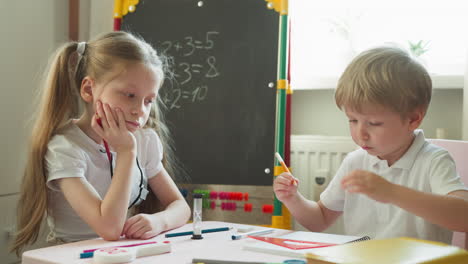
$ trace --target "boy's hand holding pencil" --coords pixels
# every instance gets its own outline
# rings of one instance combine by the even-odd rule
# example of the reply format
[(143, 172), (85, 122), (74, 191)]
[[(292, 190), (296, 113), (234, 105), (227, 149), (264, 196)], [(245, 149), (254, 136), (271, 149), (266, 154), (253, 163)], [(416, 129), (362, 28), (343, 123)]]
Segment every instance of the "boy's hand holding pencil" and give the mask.
[(291, 182), (292, 185), (296, 185), (296, 187), (298, 183), (298, 179), (292, 176), (292, 175), (287, 166), (278, 152), (276, 152), (275, 155), (279, 162), (282, 166), (285, 172), (289, 173), (291, 176), (292, 177)]
[(273, 189), (277, 198), (282, 202), (289, 200), (297, 195), (297, 191), (299, 180), (292, 175), (279, 154), (277, 152), (275, 155), (278, 160), (282, 165), (285, 171), (276, 177), (273, 183)]

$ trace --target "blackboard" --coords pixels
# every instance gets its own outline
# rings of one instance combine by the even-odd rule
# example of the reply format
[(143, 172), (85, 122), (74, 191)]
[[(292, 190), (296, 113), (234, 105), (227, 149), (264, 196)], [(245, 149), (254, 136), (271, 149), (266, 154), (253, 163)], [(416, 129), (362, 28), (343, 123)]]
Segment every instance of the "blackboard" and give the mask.
[(276, 88), (271, 85), (276, 83), (279, 14), (267, 8), (264, 0), (207, 0), (203, 1), (183, 0), (149, 0), (140, 2), (134, 11), (123, 18), (123, 30), (137, 33), (168, 57), (175, 75), (172, 82), (166, 81), (160, 93), (169, 108), (166, 119), (174, 138), (176, 154), (190, 176), (192, 184), (271, 185), (273, 178), (276, 93)]

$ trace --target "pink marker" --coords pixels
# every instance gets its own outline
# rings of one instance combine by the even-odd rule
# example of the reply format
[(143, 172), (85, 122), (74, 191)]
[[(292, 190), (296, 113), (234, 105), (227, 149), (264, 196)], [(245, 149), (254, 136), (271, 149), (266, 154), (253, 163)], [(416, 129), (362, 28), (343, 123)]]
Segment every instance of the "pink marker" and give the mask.
[(132, 247), (144, 245), (150, 244), (154, 244), (158, 242), (154, 241), (151, 241), (153, 242), (146, 242), (131, 244), (125, 245), (121, 245), (108, 247), (92, 249), (84, 250), (83, 253), (93, 252), (97, 250), (109, 248), (122, 247)]

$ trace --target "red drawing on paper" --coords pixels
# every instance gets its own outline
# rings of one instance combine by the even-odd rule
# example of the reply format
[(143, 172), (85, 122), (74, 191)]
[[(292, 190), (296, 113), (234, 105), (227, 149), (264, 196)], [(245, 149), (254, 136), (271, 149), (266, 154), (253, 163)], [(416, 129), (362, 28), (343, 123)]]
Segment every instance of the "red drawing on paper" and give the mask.
[(252, 236), (248, 236), (248, 237), (269, 243), (295, 250), (306, 249), (333, 246), (338, 244), (329, 243), (307, 241), (295, 240), (280, 238), (270, 237)]

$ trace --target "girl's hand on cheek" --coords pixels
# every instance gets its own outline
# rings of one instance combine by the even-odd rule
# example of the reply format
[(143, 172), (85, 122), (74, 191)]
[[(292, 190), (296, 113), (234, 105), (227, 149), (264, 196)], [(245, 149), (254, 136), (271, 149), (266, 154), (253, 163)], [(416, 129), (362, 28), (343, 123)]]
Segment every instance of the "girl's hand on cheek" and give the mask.
[[(120, 108), (111, 109), (108, 103), (102, 104), (99, 100), (96, 107), (97, 113), (96, 111), (97, 116), (93, 119), (91, 125), (98, 135), (108, 142), (108, 143), (117, 153), (121, 152), (125, 152), (136, 151), (136, 140), (133, 134), (127, 129), (124, 114)], [(97, 119), (101, 119), (101, 125), (99, 125)]]

